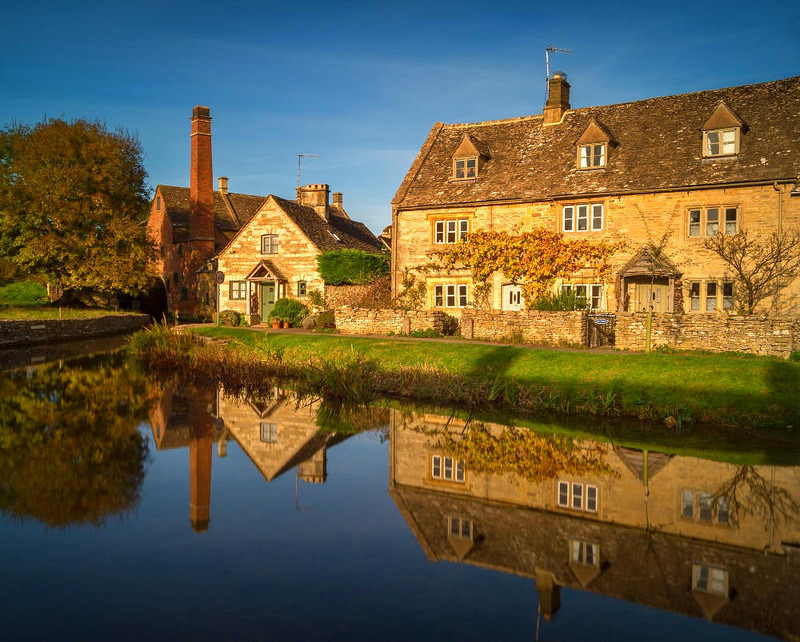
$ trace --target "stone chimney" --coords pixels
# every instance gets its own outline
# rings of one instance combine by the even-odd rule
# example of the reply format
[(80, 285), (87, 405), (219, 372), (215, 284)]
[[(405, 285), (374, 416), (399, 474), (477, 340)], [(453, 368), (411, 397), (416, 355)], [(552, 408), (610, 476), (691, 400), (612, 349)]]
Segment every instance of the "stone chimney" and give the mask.
[(340, 209), (343, 209), (343, 194), (340, 192), (336, 192), (332, 194), (333, 207), (334, 206)]
[(218, 191), (222, 194), (228, 194), (228, 177), (218, 177)]
[(192, 252), (200, 262), (214, 255), (214, 206), (210, 109), (205, 106), (197, 106), (193, 108), (191, 135), (190, 202), (189, 229), (189, 241)]
[(569, 96), (570, 87), (565, 73), (557, 70), (549, 80), (548, 97), (544, 109), (544, 124), (560, 123), (565, 112), (570, 109)]
[(328, 184), (307, 184), (309, 185), (297, 188), (297, 202), (302, 205), (312, 207), (325, 221), (329, 220), (329, 214), (328, 210), (330, 189)]

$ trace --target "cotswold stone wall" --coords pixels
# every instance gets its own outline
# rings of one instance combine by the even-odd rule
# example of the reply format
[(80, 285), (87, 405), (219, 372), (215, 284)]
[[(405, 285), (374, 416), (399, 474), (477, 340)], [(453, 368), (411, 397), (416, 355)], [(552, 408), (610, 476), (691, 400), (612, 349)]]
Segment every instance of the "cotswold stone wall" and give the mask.
[(121, 333), (138, 329), (149, 323), (151, 318), (147, 315), (111, 315), (97, 318), (79, 319), (21, 320), (0, 320), (0, 348), (72, 340)]
[[(800, 349), (800, 317), (731, 316), (716, 313), (683, 315), (667, 314), (653, 314), (651, 337), (651, 347), (665, 346), (680, 350), (706, 350), (716, 352), (731, 351), (786, 357), (793, 351)], [(646, 315), (641, 313), (617, 313), (616, 320), (615, 347), (619, 349), (645, 350)]]
[(406, 311), (391, 309), (340, 308), (335, 310), (335, 324), (338, 331), (343, 334), (376, 334), (381, 335), (407, 333), (417, 330), (435, 329), (438, 333), (443, 331), (445, 313), (437, 311)]
[(587, 316), (585, 312), (566, 311), (562, 312), (529, 310), (516, 312), (493, 310), (487, 311), (463, 310), (461, 317), (461, 335), (468, 339), (483, 339), (493, 341), (511, 341), (549, 346), (582, 346), (585, 342), (587, 327)]
[(354, 308), (365, 308), (374, 309), (389, 308), (391, 304), (391, 290), (390, 277), (387, 276), (375, 282), (365, 285), (325, 285), (325, 300), (328, 308), (338, 308), (346, 306)]

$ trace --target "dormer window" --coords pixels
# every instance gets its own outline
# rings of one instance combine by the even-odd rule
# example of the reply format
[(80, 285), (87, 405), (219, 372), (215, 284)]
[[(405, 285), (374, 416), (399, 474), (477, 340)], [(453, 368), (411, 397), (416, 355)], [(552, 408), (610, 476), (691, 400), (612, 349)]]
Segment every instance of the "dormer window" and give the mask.
[(712, 157), (733, 156), (739, 153), (740, 139), (744, 124), (741, 120), (724, 102), (720, 102), (713, 113), (702, 127), (703, 137), (703, 157)]
[(580, 137), (575, 143), (577, 148), (577, 169), (582, 170), (600, 169), (606, 167), (609, 149), (610, 146), (614, 144), (614, 140), (610, 132), (595, 119), (593, 117)]
[(473, 179), (477, 177), (477, 170), (478, 160), (476, 156), (471, 158), (462, 158), (454, 159), (453, 169), (454, 173), (453, 177), (456, 179)]
[(605, 143), (597, 143), (599, 144), (583, 145), (579, 146), (579, 167), (583, 169), (601, 167), (605, 167), (606, 147)]

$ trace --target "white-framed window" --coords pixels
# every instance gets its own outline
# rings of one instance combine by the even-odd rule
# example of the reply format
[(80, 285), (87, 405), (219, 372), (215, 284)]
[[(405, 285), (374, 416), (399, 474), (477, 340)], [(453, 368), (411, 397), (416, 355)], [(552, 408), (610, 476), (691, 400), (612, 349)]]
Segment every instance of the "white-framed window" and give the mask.
[(261, 254), (278, 254), (279, 239), (277, 234), (265, 234), (261, 236)]
[(713, 311), (717, 309), (717, 282), (711, 281), (706, 283), (706, 287), (705, 308), (706, 311)]
[(603, 286), (599, 284), (591, 284), (590, 287), (590, 309), (594, 310), (598, 310), (602, 309), (603, 305), (603, 301), (602, 292)]
[(262, 443), (277, 443), (277, 423), (267, 422), (260, 422), (260, 439)]
[(722, 286), (722, 308), (725, 310), (732, 310), (734, 307), (734, 286), (733, 282), (729, 281), (723, 281)]
[(467, 158), (460, 158), (454, 159), (453, 170), (453, 179), (472, 179), (477, 177), (478, 164), (477, 157), (471, 157)]
[(700, 282), (691, 282), (689, 285), (690, 307), (692, 311), (700, 311)]
[(570, 540), (570, 558), (573, 563), (589, 566), (599, 567), (599, 546), (595, 543), (578, 540)]
[(557, 501), (558, 505), (565, 508), (589, 512), (597, 512), (598, 508), (598, 490), (596, 486), (576, 482), (558, 481)]
[(229, 300), (242, 300), (246, 299), (247, 291), (247, 285), (246, 281), (229, 281)]
[(303, 280), (299, 280), (297, 283), (297, 296), (303, 297), (307, 295), (307, 282)]
[(446, 455), (435, 454), (431, 456), (431, 478), (437, 480), (448, 481), (458, 483), (465, 483), (465, 465), (463, 460), (458, 460)]
[(602, 203), (591, 204), (569, 205), (563, 207), (562, 212), (562, 232), (575, 232), (602, 231), (604, 226), (604, 208)]
[(449, 219), (445, 220), (434, 220), (434, 231), (433, 236), (435, 244), (454, 244), (467, 237), (469, 232), (469, 219)]
[(579, 145), (579, 168), (584, 169), (604, 167), (606, 163), (606, 147), (605, 143), (593, 143), (595, 144)]
[(473, 537), (473, 526), (472, 521), (463, 518), (450, 516), (448, 520), (448, 536), (452, 538), (467, 540), (472, 541)]
[(730, 504), (727, 497), (714, 497), (711, 493), (684, 489), (681, 493), (681, 518), (711, 524), (730, 524)]
[(734, 288), (734, 282), (727, 280), (711, 280), (707, 281), (688, 281), (684, 283), (688, 291), (689, 305), (688, 310), (692, 312), (713, 312), (719, 310), (733, 311), (735, 305)]
[(433, 290), (433, 307), (463, 308), (468, 306), (468, 286), (465, 284), (435, 284)]
[(691, 237), (714, 236), (720, 233), (728, 235), (734, 235), (739, 231), (738, 208), (734, 206), (714, 206), (705, 208), (692, 208), (688, 210), (687, 236)]
[(577, 309), (603, 310), (603, 284), (577, 284), (567, 283), (561, 285), (561, 291), (575, 292), (576, 306)]
[(739, 128), (727, 128), (725, 129), (712, 130), (704, 132), (704, 140), (703, 155), (707, 157), (724, 156), (734, 155), (738, 153), (739, 145)]
[(693, 589), (720, 596), (728, 597), (728, 572), (724, 569), (703, 565), (695, 564), (692, 568), (692, 585)]

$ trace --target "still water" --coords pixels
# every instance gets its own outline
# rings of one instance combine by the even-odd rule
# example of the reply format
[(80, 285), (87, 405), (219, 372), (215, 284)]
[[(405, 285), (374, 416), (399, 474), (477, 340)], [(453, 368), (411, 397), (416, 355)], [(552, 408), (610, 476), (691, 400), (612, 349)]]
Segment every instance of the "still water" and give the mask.
[(558, 438), (459, 417), (450, 412), (397, 406), (342, 411), (317, 400), (299, 401), (279, 387), (248, 398), (230, 398), (220, 390), (157, 382), (131, 370), (119, 354), (79, 358), (0, 373), (0, 640), (172, 640), (176, 639), (363, 640), (749, 640), (800, 637), (800, 517), (800, 467), (725, 463), (583, 439)]

